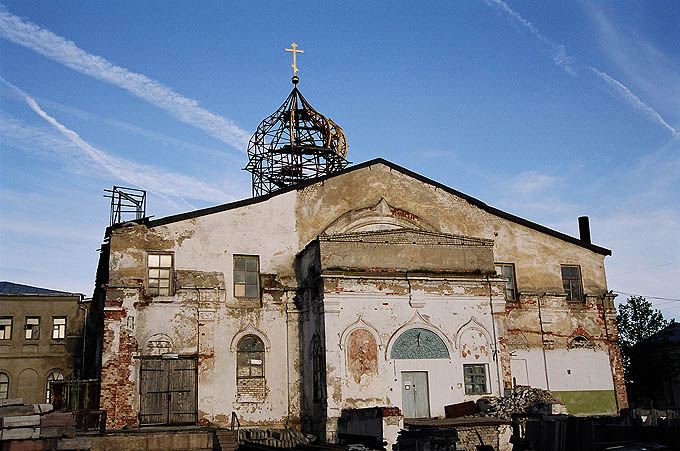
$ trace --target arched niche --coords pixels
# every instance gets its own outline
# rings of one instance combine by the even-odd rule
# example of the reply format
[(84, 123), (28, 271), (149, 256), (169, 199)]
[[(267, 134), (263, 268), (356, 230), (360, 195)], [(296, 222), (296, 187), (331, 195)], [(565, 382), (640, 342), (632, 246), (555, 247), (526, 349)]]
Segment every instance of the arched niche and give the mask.
[(398, 229), (402, 228), (423, 230), (435, 232), (437, 231), (433, 226), (418, 216), (410, 212), (393, 207), (386, 202), (383, 197), (376, 205), (355, 209), (347, 212), (337, 218), (326, 227), (322, 233), (328, 235), (343, 233)]
[(484, 326), (472, 317), (468, 322), (459, 329), (456, 335), (456, 346), (460, 353), (461, 358), (468, 361), (488, 361), (492, 356), (492, 341), (490, 335)]
[(174, 346), (172, 341), (170, 337), (165, 334), (159, 333), (151, 336), (146, 340), (143, 351), (144, 355), (151, 355), (155, 356), (160, 355), (174, 351)]
[(378, 375), (377, 348), (377, 344), (374, 336), (369, 330), (361, 328), (357, 328), (348, 334), (346, 345), (347, 357), (347, 368), (354, 381), (358, 384), (365, 384), (369, 382), (372, 377)]

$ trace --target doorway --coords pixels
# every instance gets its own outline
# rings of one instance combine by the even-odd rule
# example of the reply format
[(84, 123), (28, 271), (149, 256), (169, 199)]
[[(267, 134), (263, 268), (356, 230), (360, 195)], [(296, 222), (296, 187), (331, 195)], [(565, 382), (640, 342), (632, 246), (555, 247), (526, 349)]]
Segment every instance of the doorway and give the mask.
[(426, 371), (409, 371), (407, 372), (402, 372), (402, 386), (403, 414), (405, 418), (430, 418), (428, 376)]
[(140, 425), (196, 424), (197, 418), (197, 362), (195, 358), (181, 358), (168, 360), (157, 358), (148, 358), (141, 360), (140, 377), (140, 402), (139, 421)]

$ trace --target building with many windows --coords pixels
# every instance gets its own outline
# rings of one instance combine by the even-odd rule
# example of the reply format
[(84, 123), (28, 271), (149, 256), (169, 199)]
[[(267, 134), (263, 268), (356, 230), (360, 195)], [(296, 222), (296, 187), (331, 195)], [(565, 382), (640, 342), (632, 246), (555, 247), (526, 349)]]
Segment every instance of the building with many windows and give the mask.
[(296, 87), (281, 108), (261, 124), (251, 140), (248, 169), (253, 173), (254, 198), (158, 219), (144, 218), (109, 226), (102, 249), (92, 310), (101, 327), (101, 407), (108, 411), (109, 428), (188, 423), (228, 426), (233, 411), (243, 425), (294, 425), (333, 441), (341, 431), (343, 411), (373, 406), (398, 407), (406, 418), (444, 416), (444, 406), (490, 395), (500, 396), (517, 384), (549, 389), (575, 414), (613, 413), (627, 404), (618, 346), (613, 296), (607, 289), (604, 260), (610, 251), (591, 243), (586, 222), (578, 239), (505, 212), (381, 158), (348, 167), (344, 159), (346, 140), (341, 129), (305, 102)]
[(83, 298), (82, 294), (65, 292), (35, 287), (4, 281), (0, 283), (0, 399), (13, 398), (23, 398), (25, 403), (44, 403), (50, 399), (51, 382), (65, 379), (82, 370), (82, 334), (85, 315), (79, 304)]

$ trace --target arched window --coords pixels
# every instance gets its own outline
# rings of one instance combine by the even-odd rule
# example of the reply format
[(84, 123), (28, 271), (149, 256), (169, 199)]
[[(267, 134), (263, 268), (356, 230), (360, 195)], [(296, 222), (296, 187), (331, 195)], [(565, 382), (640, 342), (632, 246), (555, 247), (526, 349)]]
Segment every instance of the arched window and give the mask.
[(2, 372), (0, 372), (0, 399), (8, 399), (9, 385), (9, 377), (6, 373)]
[(52, 387), (52, 383), (56, 381), (63, 381), (65, 377), (61, 370), (53, 370), (47, 375), (46, 386), (46, 402), (51, 404)]
[(262, 399), (265, 393), (264, 352), (264, 345), (261, 339), (255, 335), (246, 335), (239, 341), (237, 349), (237, 393), (239, 397), (244, 400), (248, 398)]

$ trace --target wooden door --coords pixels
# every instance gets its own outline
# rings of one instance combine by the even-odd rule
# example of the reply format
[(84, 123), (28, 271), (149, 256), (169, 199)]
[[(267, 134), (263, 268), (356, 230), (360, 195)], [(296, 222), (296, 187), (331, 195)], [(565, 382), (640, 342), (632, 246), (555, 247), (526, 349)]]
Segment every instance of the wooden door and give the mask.
[(197, 422), (197, 393), (196, 380), (197, 367), (195, 358), (184, 358), (169, 360), (163, 360), (159, 358), (141, 360), (140, 377), (140, 404), (139, 419), (140, 425), (192, 424)]
[(427, 372), (421, 371), (415, 371), (413, 372), (402, 372), (402, 387), (403, 413), (405, 418), (430, 418), (429, 403), (429, 392)]

